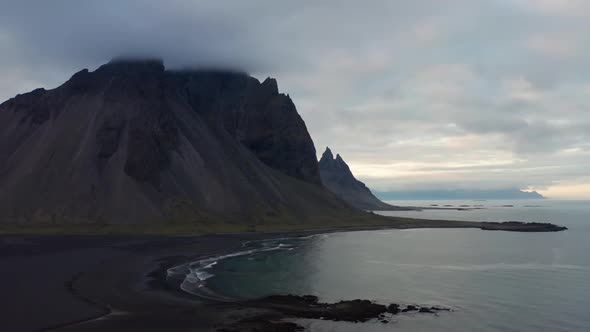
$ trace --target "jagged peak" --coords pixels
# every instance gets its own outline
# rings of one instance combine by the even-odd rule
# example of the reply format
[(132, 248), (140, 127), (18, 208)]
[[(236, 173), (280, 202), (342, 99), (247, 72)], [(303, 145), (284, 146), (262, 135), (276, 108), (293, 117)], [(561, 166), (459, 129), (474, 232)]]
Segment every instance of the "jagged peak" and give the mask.
[(339, 168), (344, 169), (348, 172), (349, 172), (352, 177), (352, 173), (350, 171), (349, 167), (342, 157), (338, 154), (337, 154), (334, 160), (334, 164)]
[(269, 92), (274, 95), (276, 95), (279, 93), (278, 89), (278, 85), (276, 79), (269, 77), (267, 77), (262, 83), (261, 85), (264, 90)]
[(348, 165), (338, 153), (334, 159), (332, 151), (327, 146), (326, 149), (322, 156), (319, 163), (320, 165), (320, 169), (336, 169), (341, 171), (347, 174), (352, 177), (353, 177), (352, 173), (351, 173)]
[(321, 160), (333, 160), (334, 158), (332, 152), (329, 147), (326, 147), (326, 148), (322, 156)]
[(349, 167), (340, 154), (336, 154), (335, 158), (332, 157), (332, 153), (329, 148), (326, 148), (319, 165), (322, 182), (325, 186), (342, 199), (353, 206), (363, 210), (380, 210), (393, 208), (389, 205), (381, 201), (373, 195), (368, 187), (363, 183), (356, 179)]

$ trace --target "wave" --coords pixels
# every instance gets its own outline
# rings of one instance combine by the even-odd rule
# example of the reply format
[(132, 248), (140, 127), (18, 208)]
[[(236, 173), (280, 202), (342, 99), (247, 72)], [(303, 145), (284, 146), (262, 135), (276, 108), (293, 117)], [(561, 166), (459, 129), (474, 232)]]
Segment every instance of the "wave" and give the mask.
[(216, 276), (209, 271), (221, 261), (226, 259), (243, 256), (251, 255), (256, 253), (280, 250), (285, 250), (290, 251), (296, 249), (297, 245), (284, 242), (296, 240), (306, 240), (318, 236), (323, 236), (326, 234), (313, 234), (313, 235), (298, 237), (288, 237), (246, 241), (242, 243), (241, 248), (252, 246), (261, 245), (261, 247), (229, 253), (228, 254), (205, 257), (199, 260), (182, 264), (171, 268), (167, 270), (167, 277), (181, 277), (183, 280), (180, 285), (180, 289), (188, 293), (209, 299), (229, 301), (235, 300), (217, 293), (206, 287), (206, 281)]

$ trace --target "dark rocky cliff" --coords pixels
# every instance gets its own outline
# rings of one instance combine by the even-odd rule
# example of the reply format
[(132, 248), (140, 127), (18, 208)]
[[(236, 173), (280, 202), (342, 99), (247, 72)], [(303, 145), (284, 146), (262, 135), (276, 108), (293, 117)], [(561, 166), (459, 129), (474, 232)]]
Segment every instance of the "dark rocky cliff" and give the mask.
[(383, 202), (373, 195), (369, 188), (363, 183), (355, 178), (349, 167), (339, 154), (335, 158), (329, 148), (326, 149), (319, 162), (319, 166), (321, 177), (323, 184), (340, 198), (358, 209), (367, 210), (397, 210), (401, 208)]
[(105, 65), (93, 72), (82, 70), (60, 87), (52, 90), (38, 89), (11, 99), (0, 105), (0, 221), (26, 223), (68, 223), (72, 222), (137, 223), (177, 220), (200, 220), (220, 218), (242, 222), (269, 218), (299, 220), (351, 212), (350, 208), (322, 186), (314, 146), (306, 127), (290, 98), (278, 92), (276, 80), (269, 78), (262, 82), (243, 73), (218, 71), (166, 71), (161, 61), (134, 61), (118, 60)]

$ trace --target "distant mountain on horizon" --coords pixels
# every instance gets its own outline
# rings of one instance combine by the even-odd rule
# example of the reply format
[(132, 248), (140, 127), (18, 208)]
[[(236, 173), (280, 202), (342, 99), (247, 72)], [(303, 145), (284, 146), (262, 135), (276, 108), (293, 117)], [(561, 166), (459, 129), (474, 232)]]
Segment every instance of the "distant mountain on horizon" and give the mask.
[(517, 189), (493, 189), (489, 190), (479, 189), (470, 190), (466, 189), (456, 189), (452, 190), (424, 190), (375, 192), (376, 196), (384, 200), (448, 200), (471, 199), (501, 200), (506, 199), (545, 199), (544, 196), (535, 191), (530, 192)]

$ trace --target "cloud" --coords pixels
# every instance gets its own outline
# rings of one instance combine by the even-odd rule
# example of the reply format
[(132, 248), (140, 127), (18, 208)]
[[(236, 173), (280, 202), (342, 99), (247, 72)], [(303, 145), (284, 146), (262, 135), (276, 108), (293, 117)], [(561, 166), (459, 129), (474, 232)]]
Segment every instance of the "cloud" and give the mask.
[(543, 14), (554, 16), (554, 15), (565, 16), (576, 16), (580, 15), (583, 10), (588, 8), (587, 2), (583, 0), (517, 0), (517, 2), (527, 9), (533, 10)]
[(590, 183), (585, 170), (590, 169), (590, 64), (590, 41), (583, 32), (590, 28), (590, 2), (579, 0), (444, 0), (388, 1), (384, 0), (324, 2), (308, 0), (292, 2), (260, 1), (112, 0), (88, 2), (69, 0), (42, 1), (6, 0), (0, 13), (0, 101), (40, 86), (54, 88), (81, 68), (94, 68), (116, 56), (156, 56), (164, 58), (167, 67), (226, 67), (243, 69), (260, 78), (276, 76), (282, 91), (290, 94), (306, 122), (320, 153), (326, 144), (342, 154), (362, 180), (379, 189), (459, 187), (483, 188), (503, 186), (526, 188), (557, 188), (573, 182)]

